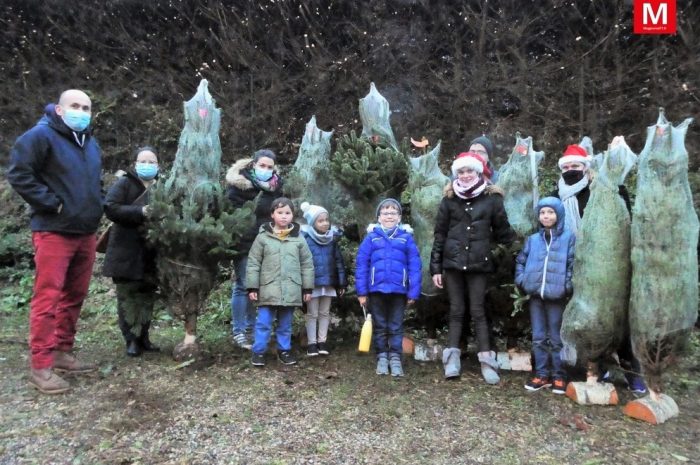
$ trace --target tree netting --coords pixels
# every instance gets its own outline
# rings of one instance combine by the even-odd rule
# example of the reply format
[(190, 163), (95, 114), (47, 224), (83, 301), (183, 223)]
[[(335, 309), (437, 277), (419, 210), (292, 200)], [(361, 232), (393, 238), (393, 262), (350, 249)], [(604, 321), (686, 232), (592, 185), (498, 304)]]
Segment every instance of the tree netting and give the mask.
[(390, 147), (397, 151), (399, 150), (390, 122), (391, 111), (388, 102), (377, 90), (374, 83), (371, 83), (369, 93), (363, 98), (359, 100), (359, 108), (360, 116), (363, 126), (362, 136), (376, 143)]
[(688, 156), (684, 141), (691, 117), (674, 128), (666, 119), (661, 108), (657, 124), (648, 127), (646, 144), (640, 156), (636, 201), (633, 210), (632, 241), (632, 277), (630, 307), (630, 329), (634, 352), (641, 364), (650, 389), (657, 393), (662, 391), (662, 373), (687, 339), (697, 317), (698, 299), (698, 272), (697, 251), (699, 226), (688, 181)]
[(538, 152), (533, 149), (532, 137), (522, 138), (519, 131), (516, 135), (516, 143), (506, 164), (501, 167), (497, 184), (505, 191), (504, 205), (510, 224), (518, 235), (525, 237), (535, 231), (537, 227), (537, 220), (532, 212), (538, 200), (538, 180), (537, 175), (538, 167), (544, 158), (544, 152)]
[(328, 199), (331, 190), (329, 179), (329, 163), (331, 155), (331, 139), (333, 131), (323, 131), (317, 127), (316, 117), (312, 116), (305, 129), (298, 155), (293, 167), (286, 177), (285, 192), (290, 198), (296, 198), (316, 204), (323, 205), (329, 208)]
[(630, 251), (630, 216), (625, 203), (619, 193), (619, 188), (638, 158), (626, 144), (623, 137), (616, 137), (603, 157), (599, 171), (592, 182), (590, 196), (577, 237), (573, 277), (574, 293), (564, 312), (560, 336), (564, 345), (561, 355), (563, 361), (571, 365), (593, 361), (617, 349), (625, 332), (629, 295), (629, 285), (631, 274)]
[[(435, 222), (439, 205), (443, 196), (443, 190), (450, 179), (439, 168), (438, 161), (441, 145), (440, 141), (428, 154), (409, 159), (410, 167), (408, 186), (402, 197), (410, 203), (411, 226), (414, 230), (414, 237), (419, 249), (422, 263), (426, 264), (430, 262), (430, 256), (434, 235)], [(428, 266), (422, 266), (422, 294), (430, 296), (440, 293), (433, 283)]]
[(160, 285), (168, 299), (168, 307), (173, 315), (194, 325), (198, 314), (205, 309), (206, 298), (214, 285), (220, 259), (234, 252), (233, 247), (241, 232), (252, 226), (252, 210), (249, 205), (231, 212), (230, 203), (226, 201), (220, 181), (221, 169), (221, 151), (219, 139), (219, 131), (221, 114), (207, 88), (207, 80), (202, 80), (194, 97), (184, 104), (185, 125), (181, 134), (173, 168), (164, 182), (154, 185), (150, 206), (151, 211), (148, 238), (158, 252), (157, 262)]

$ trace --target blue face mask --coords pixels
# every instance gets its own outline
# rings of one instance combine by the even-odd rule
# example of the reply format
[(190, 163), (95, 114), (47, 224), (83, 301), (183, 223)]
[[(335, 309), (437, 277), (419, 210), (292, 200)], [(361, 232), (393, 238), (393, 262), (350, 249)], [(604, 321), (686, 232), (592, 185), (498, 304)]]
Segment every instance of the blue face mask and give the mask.
[(82, 132), (89, 126), (91, 119), (91, 115), (85, 112), (80, 110), (70, 109), (66, 109), (62, 118), (64, 122), (68, 127), (74, 131), (78, 132)]
[(271, 178), (273, 174), (273, 170), (263, 169), (255, 167), (254, 171), (255, 175), (258, 180), (263, 181), (267, 181)]
[(153, 179), (158, 173), (158, 165), (149, 163), (142, 163), (136, 162), (135, 168), (137, 175), (142, 179), (147, 181)]

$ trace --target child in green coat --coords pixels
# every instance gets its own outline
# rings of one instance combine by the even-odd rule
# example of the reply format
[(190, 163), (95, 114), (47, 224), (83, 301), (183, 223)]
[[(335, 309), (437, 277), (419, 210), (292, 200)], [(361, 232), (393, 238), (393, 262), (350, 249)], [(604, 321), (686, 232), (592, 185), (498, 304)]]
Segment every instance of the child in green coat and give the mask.
[(249, 253), (246, 274), (249, 297), (258, 307), (254, 338), (252, 361), (253, 366), (265, 366), (265, 355), (275, 318), (278, 320), (276, 335), (279, 360), (284, 364), (289, 365), (295, 364), (296, 360), (291, 351), (292, 316), (295, 308), (310, 300), (314, 284), (314, 272), (312, 255), (305, 240), (300, 234), (300, 226), (293, 222), (294, 208), (291, 200), (282, 196), (271, 203), (271, 214), (272, 222), (262, 225)]

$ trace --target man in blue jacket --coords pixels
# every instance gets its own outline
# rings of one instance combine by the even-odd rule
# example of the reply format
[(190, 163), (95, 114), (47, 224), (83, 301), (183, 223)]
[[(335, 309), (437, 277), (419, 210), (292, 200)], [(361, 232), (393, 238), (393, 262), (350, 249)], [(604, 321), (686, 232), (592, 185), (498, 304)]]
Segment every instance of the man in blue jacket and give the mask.
[(77, 360), (70, 352), (73, 347), (79, 314), (88, 289), (95, 257), (95, 233), (102, 215), (101, 174), (101, 149), (90, 132), (91, 100), (83, 91), (73, 89), (62, 92), (58, 104), (48, 104), (45, 114), (35, 126), (17, 139), (11, 151), (7, 178), (11, 185), (30, 206), (32, 238), (35, 256), (35, 283), (30, 308), (30, 337), (31, 366), (29, 384), (44, 393), (53, 394), (67, 391), (71, 385), (54, 372), (82, 373), (94, 370), (96, 366)]

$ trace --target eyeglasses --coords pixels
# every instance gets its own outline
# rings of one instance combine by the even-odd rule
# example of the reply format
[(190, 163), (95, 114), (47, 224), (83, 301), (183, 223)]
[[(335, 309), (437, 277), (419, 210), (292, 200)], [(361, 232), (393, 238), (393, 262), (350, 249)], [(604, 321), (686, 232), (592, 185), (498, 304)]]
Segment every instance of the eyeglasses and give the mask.
[(487, 151), (483, 150), (472, 150), (470, 151), (478, 154), (481, 155), (486, 155), (488, 154)]
[(384, 212), (380, 212), (380, 216), (399, 216), (399, 214), (398, 212), (390, 211), (386, 212), (382, 211)]

